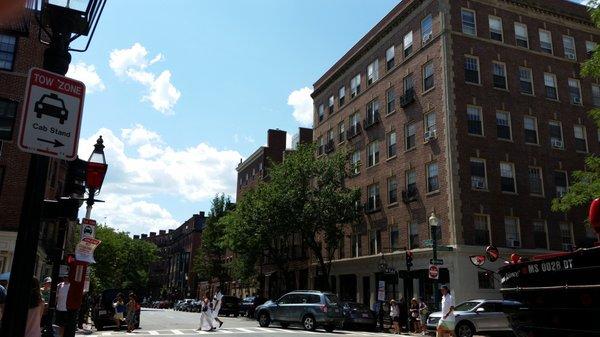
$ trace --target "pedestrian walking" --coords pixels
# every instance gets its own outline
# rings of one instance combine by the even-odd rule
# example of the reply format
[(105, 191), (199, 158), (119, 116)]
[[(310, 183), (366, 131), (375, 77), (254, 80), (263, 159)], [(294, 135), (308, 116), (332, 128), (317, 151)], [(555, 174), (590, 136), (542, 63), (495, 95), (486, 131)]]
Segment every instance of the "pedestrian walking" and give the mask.
[(41, 337), (41, 321), (44, 310), (44, 302), (42, 299), (39, 281), (35, 278), (33, 278), (31, 284), (31, 289), (29, 299), (28, 308), (28, 312), (25, 331), (24, 337)]
[(223, 323), (218, 317), (220, 309), (222, 304), (222, 300), (223, 296), (220, 289), (220, 286), (216, 286), (216, 291), (213, 297), (213, 312), (212, 312), (214, 320), (219, 323), (219, 329), (223, 324)]
[(443, 337), (449, 334), (452, 337), (454, 337), (455, 322), (454, 307), (455, 306), (453, 297), (452, 296), (449, 287), (445, 285), (441, 287), (442, 298), (441, 302), (442, 316), (438, 324), (437, 329), (437, 337)]
[(123, 294), (119, 293), (118, 292), (117, 296), (113, 302), (113, 307), (115, 311), (114, 317), (115, 323), (117, 327), (115, 331), (119, 331), (121, 327), (121, 322), (124, 318), (124, 314), (126, 309), (126, 306), (124, 301)]
[(127, 310), (126, 320), (127, 324), (127, 331), (128, 333), (132, 332), (135, 328), (136, 318), (136, 312), (137, 304), (135, 299), (135, 295), (131, 292), (129, 295), (129, 300), (126, 306)]
[(67, 310), (67, 298), (70, 286), (68, 277), (63, 277), (62, 282), (57, 285), (56, 300), (56, 312), (55, 323), (59, 328), (59, 336), (62, 337), (64, 336), (66, 326), (69, 322), (69, 314)]
[(420, 331), (419, 318), (419, 306), (418, 302), (416, 298), (412, 298), (409, 310), (409, 331), (412, 332), (416, 333)]
[(207, 292), (202, 300), (201, 307), (200, 319), (200, 323), (198, 331), (210, 331), (215, 329), (213, 324), (213, 320), (211, 311), (210, 306), (209, 293)]
[(396, 334), (400, 334), (399, 315), (399, 307), (397, 303), (393, 298), (391, 301), (390, 299), (390, 317), (391, 317), (393, 333)]
[(420, 297), (419, 300), (419, 313), (420, 327), (421, 333), (422, 335), (426, 335), (427, 330), (427, 326), (426, 325), (429, 312), (427, 304), (424, 301), (422, 297)]

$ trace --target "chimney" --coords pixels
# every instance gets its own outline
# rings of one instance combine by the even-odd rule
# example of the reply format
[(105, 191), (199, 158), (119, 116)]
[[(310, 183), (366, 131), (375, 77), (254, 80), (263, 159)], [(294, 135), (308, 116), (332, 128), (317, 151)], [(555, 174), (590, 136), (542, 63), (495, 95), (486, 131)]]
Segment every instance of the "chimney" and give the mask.
[(159, 235), (165, 235), (166, 234), (166, 230), (159, 230)]
[(200, 211), (199, 214), (200, 218), (204, 218), (205, 216), (205, 212), (204, 211)]
[(156, 232), (150, 232), (150, 237), (155, 237), (156, 236)]
[(139, 240), (140, 238), (140, 236), (138, 235), (134, 235), (133, 238), (135, 240)]
[(175, 230), (173, 229), (169, 229), (168, 232), (170, 234), (174, 232)]
[(148, 237), (148, 235), (146, 234), (141, 234), (141, 239), (147, 239)]
[(267, 147), (274, 149), (278, 149), (282, 151), (285, 150), (286, 146), (286, 132), (281, 130), (276, 129), (276, 130), (272, 129), (268, 129), (268, 138)]

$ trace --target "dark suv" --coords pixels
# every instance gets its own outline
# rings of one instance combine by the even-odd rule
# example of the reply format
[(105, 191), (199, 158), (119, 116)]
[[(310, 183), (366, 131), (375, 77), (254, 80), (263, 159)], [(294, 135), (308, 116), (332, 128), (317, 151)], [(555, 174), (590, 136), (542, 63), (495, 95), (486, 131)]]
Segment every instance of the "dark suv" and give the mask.
[(294, 291), (286, 294), (276, 301), (268, 301), (255, 309), (255, 315), (261, 327), (267, 327), (273, 322), (278, 322), (283, 328), (287, 328), (291, 324), (301, 324), (305, 330), (314, 330), (318, 327), (323, 327), (326, 331), (331, 332), (337, 327), (342, 326), (344, 320), (342, 307), (336, 295), (328, 292), (310, 291)]

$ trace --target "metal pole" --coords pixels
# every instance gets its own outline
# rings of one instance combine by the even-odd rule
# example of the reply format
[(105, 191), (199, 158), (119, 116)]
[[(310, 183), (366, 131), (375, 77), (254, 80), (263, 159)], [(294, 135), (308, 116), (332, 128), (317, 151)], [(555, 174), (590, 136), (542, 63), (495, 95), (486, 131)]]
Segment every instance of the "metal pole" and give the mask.
[(42, 337), (54, 337), (53, 319), (56, 309), (56, 291), (59, 277), (60, 263), (63, 259), (64, 247), (68, 224), (67, 220), (63, 218), (59, 222), (59, 228), (56, 245), (53, 254), (53, 258), (51, 291), (48, 306), (48, 310), (46, 316), (46, 320), (44, 323), (44, 329), (42, 332)]
[(93, 205), (95, 200), (94, 201), (95, 190), (93, 189), (89, 189), (89, 193), (88, 198), (86, 201), (87, 206), (86, 207), (86, 213), (85, 218), (90, 219), (91, 219), (91, 213)]
[[(437, 230), (438, 226), (431, 226), (432, 237), (433, 259), (437, 261)], [(439, 288), (439, 284), (438, 279), (434, 279), (434, 306), (437, 310), (441, 300), (439, 296), (440, 295)], [(438, 276), (439, 278), (439, 273)]]

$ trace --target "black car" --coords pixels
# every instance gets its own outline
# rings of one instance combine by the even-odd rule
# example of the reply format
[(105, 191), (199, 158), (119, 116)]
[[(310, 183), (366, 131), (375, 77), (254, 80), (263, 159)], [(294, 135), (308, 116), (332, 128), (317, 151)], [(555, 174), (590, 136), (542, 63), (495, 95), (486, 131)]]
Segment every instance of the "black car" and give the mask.
[(267, 301), (263, 298), (259, 296), (247, 296), (242, 300), (240, 308), (240, 314), (247, 317), (254, 317), (255, 308), (260, 305)]
[(53, 93), (49, 94), (44, 94), (35, 104), (34, 111), (39, 119), (44, 115), (50, 116), (59, 119), (59, 123), (62, 124), (68, 119), (68, 112), (66, 108), (63, 100), (59, 98), (56, 94)]
[[(111, 326), (116, 326), (114, 317), (115, 310), (112, 304), (119, 293), (125, 295), (129, 293), (125, 290), (113, 289), (109, 289), (104, 291), (99, 295), (97, 297), (92, 310), (92, 320), (95, 326), (98, 331), (102, 330), (106, 327)], [(139, 328), (140, 316), (140, 310), (136, 310), (136, 329)], [(122, 326), (126, 326), (125, 318), (127, 313), (125, 311), (124, 315), (124, 319), (121, 323)]]
[(226, 316), (233, 315), (234, 317), (238, 317), (240, 312), (240, 309), (241, 299), (238, 298), (234, 296), (230, 296), (226, 295), (222, 297), (221, 310), (220, 308), (219, 314), (222, 315)]
[(342, 305), (344, 317), (344, 328), (358, 328), (365, 329), (370, 331), (375, 330), (377, 323), (377, 318), (374, 312), (370, 310), (368, 306), (361, 303), (351, 302), (343, 302)]

